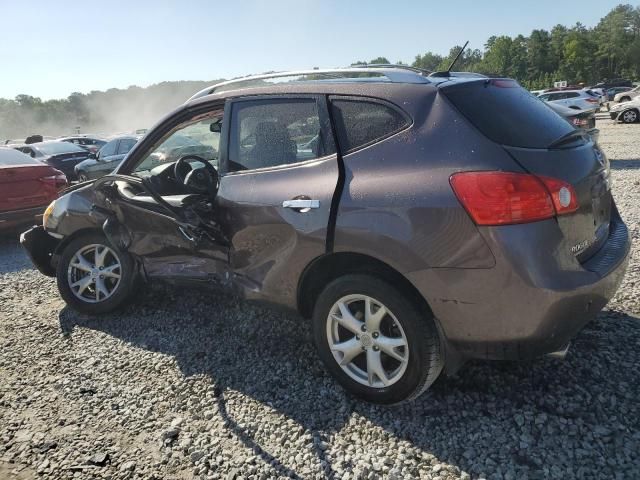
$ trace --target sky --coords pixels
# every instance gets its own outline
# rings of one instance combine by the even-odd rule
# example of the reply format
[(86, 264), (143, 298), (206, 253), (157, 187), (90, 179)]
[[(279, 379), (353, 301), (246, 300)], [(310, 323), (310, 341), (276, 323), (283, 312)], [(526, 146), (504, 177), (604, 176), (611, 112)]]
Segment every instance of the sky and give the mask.
[(489, 35), (527, 35), (535, 28), (551, 29), (556, 24), (593, 26), (620, 1), (586, 0), (540, 0), (532, 1), (464, 0), (458, 1), (406, 0), (273, 0), (269, 1), (247, 0), (188, 0), (172, 1), (128, 0), (77, 1), (65, 0), (0, 0), (0, 98), (13, 98), (19, 94), (28, 94), (46, 99), (67, 97), (70, 93), (148, 85), (170, 80), (210, 80), (270, 71), (345, 66), (355, 61), (384, 56), (391, 61), (412, 62), (416, 54), (428, 51), (446, 55), (452, 46), (470, 40), (470, 48), (482, 48)]

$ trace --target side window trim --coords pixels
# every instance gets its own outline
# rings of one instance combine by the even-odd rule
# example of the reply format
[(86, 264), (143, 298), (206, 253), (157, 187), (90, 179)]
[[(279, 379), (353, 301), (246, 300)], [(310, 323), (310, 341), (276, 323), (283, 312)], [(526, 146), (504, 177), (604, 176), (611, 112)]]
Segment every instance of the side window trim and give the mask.
[[(335, 145), (332, 125), (329, 115), (327, 100), (324, 94), (277, 94), (255, 95), (228, 98), (225, 104), (224, 119), (220, 147), (220, 176), (232, 175), (253, 172), (263, 172), (288, 168), (304, 165), (329, 158), (336, 155), (337, 146)], [(244, 170), (232, 170), (228, 167), (230, 162), (229, 155), (229, 148), (231, 141), (232, 115), (233, 105), (243, 102), (271, 101), (275, 100), (288, 100), (307, 99), (315, 99), (321, 128), (328, 153), (320, 157), (290, 164), (275, 165), (252, 169)]]
[[(356, 101), (374, 103), (386, 106), (397, 112), (399, 114), (405, 119), (406, 123), (403, 127), (399, 128), (373, 140), (345, 151), (343, 151), (341, 146), (337, 146), (340, 150), (342, 156), (347, 155), (383, 141), (399, 133), (412, 127), (414, 122), (412, 117), (397, 105), (391, 102), (375, 97), (351, 95), (328, 95), (328, 108), (332, 108), (332, 102), (335, 100)], [(338, 128), (336, 124), (334, 128)]]

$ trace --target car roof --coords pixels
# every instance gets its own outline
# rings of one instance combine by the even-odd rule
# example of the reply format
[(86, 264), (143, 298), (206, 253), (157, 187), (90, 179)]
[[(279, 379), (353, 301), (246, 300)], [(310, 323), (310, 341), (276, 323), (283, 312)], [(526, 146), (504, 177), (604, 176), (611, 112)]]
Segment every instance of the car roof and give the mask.
[[(235, 79), (212, 85), (198, 92), (184, 102), (188, 104), (201, 98), (216, 95), (220, 98), (239, 96), (237, 92), (241, 89), (243, 97), (250, 90), (264, 94), (291, 93), (311, 93), (315, 92), (324, 94), (329, 93), (339, 85), (350, 85), (354, 95), (363, 85), (375, 85), (379, 88), (384, 89), (393, 85), (436, 85), (452, 81), (483, 80), (489, 78), (481, 74), (466, 72), (452, 72), (448, 75), (443, 74), (438, 76), (427, 75), (427, 71), (401, 65), (399, 66), (364, 66), (333, 69), (278, 72)], [(225, 92), (236, 92), (236, 93), (224, 95)], [(266, 83), (274, 80), (278, 83)], [(328, 89), (322, 86), (331, 85)], [(297, 88), (291, 89), (292, 84)]]

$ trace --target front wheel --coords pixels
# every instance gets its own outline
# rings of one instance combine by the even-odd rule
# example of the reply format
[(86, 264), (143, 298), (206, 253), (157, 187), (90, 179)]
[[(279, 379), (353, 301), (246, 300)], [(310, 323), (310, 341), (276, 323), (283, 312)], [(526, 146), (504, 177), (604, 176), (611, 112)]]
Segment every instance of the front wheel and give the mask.
[(637, 122), (639, 117), (638, 112), (637, 110), (628, 110), (624, 112), (623, 112), (621, 116), (623, 123), (627, 123), (628, 124)]
[(127, 253), (119, 251), (102, 235), (95, 233), (81, 236), (71, 241), (64, 250), (57, 265), (56, 273), (58, 289), (62, 297), (71, 308), (82, 313), (93, 314), (105, 313), (116, 309), (128, 300), (135, 289), (136, 275), (133, 261)]
[(331, 282), (319, 296), (313, 315), (315, 343), (321, 358), (328, 369), (347, 391), (372, 403), (393, 404), (416, 398), (436, 380), (443, 367), (439, 338), (432, 316), (419, 310), (414, 303), (392, 286), (376, 278), (366, 275), (346, 275)]

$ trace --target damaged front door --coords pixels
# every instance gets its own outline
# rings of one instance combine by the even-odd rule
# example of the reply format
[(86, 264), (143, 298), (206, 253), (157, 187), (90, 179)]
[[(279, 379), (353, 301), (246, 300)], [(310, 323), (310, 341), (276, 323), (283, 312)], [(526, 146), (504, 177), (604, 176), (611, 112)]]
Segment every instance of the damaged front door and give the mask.
[(327, 253), (332, 202), (339, 180), (339, 166), (324, 96), (310, 95), (252, 97), (234, 99), (227, 107), (229, 122), (229, 145), (222, 152), (222, 175), (215, 208), (221, 213), (220, 219), (223, 230), (230, 242), (230, 261), (234, 274), (234, 281), (242, 287), (246, 296), (294, 307), (298, 283), (303, 270), (316, 258)]
[(134, 158), (121, 168), (111, 181), (105, 181), (105, 209), (115, 212), (115, 217), (105, 229), (107, 235), (121, 235), (128, 244), (127, 250), (141, 261), (147, 276), (178, 280), (223, 281), (228, 277), (228, 248), (226, 240), (220, 231), (213, 205), (217, 189), (217, 177), (219, 142), (223, 110), (215, 108), (186, 119), (177, 119), (173, 124), (168, 121), (164, 135), (134, 154)]

